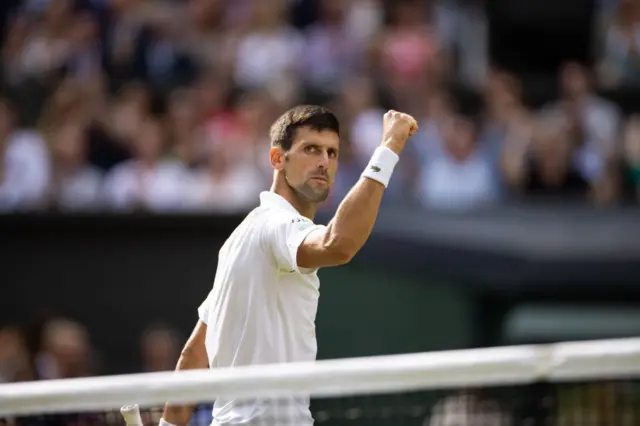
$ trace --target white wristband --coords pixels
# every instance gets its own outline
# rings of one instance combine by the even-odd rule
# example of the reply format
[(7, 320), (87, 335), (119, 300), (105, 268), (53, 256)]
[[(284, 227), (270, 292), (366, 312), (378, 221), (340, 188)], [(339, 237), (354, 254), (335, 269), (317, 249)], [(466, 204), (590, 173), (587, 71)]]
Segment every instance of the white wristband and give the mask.
[(159, 426), (176, 426), (164, 420), (164, 418), (161, 418), (159, 422)]
[(383, 184), (386, 188), (388, 185), (395, 166), (399, 160), (399, 156), (395, 152), (388, 148), (380, 145), (375, 151), (361, 176), (377, 181)]

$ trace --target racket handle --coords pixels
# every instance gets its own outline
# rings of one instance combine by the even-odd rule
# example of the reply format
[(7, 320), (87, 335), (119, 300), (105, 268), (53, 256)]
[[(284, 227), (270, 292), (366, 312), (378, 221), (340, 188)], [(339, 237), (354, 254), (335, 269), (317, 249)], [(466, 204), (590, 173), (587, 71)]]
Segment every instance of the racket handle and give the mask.
[(121, 408), (120, 412), (124, 419), (127, 426), (143, 426), (143, 424), (138, 404), (134, 404), (132, 405), (126, 405)]

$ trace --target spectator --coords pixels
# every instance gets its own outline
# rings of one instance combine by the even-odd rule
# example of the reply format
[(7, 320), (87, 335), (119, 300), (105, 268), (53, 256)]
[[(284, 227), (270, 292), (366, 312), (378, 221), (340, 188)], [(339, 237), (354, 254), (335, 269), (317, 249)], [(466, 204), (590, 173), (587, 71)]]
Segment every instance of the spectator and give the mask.
[(147, 87), (140, 83), (129, 83), (121, 89), (111, 108), (108, 120), (108, 125), (110, 133), (117, 139), (121, 140), (125, 145), (131, 143), (136, 136), (142, 123), (148, 118), (151, 113), (151, 95)]
[(268, 181), (258, 171), (254, 164), (241, 157), (234, 155), (234, 148), (230, 145), (217, 145), (211, 149), (206, 166), (201, 170), (195, 172), (192, 180), (187, 187), (189, 205), (194, 211), (237, 212), (247, 211), (256, 206), (259, 191), (268, 189)]
[(607, 87), (613, 87), (621, 85), (640, 87), (640, 6), (634, 0), (620, 0), (613, 20), (608, 24), (604, 34), (600, 63), (598, 67), (600, 82)]
[(443, 133), (444, 145), (444, 152), (440, 155), (436, 155), (423, 164), (418, 181), (417, 191), (419, 200), (427, 207), (438, 209), (452, 209), (457, 210), (485, 205), (495, 200), (497, 196), (497, 190), (493, 176), (490, 162), (479, 151), (477, 139), (477, 128), (471, 120), (466, 118), (457, 117), (450, 120), (445, 124)]
[(443, 64), (437, 33), (430, 20), (431, 16), (424, 3), (416, 0), (409, 0), (392, 3), (392, 25), (382, 31), (374, 42), (375, 64), (379, 67), (381, 80), (388, 86), (396, 105), (400, 108), (409, 112), (414, 112), (418, 109), (416, 93), (426, 93), (428, 88), (434, 88), (439, 85)]
[(623, 174), (630, 190), (633, 199), (640, 202), (640, 117), (637, 113), (629, 118), (626, 125), (624, 135), (624, 151)]
[(205, 132), (200, 120), (197, 108), (195, 91), (191, 89), (177, 89), (170, 94), (168, 101), (166, 122), (167, 124), (167, 131), (170, 141), (170, 148), (174, 156), (189, 168), (194, 168), (200, 165), (203, 161), (203, 154), (205, 146)]
[(354, 38), (350, 36), (348, 24), (346, 18), (348, 3), (340, 0), (320, 0), (320, 15), (319, 20), (306, 30), (303, 62), (304, 62), (303, 74), (307, 84), (318, 96), (334, 95), (341, 87), (340, 83), (349, 72), (354, 69), (359, 60)]
[(560, 69), (561, 99), (543, 110), (542, 114), (555, 116), (561, 118), (570, 130), (568, 136), (572, 138), (572, 146), (570, 147), (572, 167), (579, 173), (580, 178), (588, 182), (592, 188), (594, 199), (599, 202), (606, 203), (613, 201), (616, 195), (612, 189), (615, 178), (612, 164), (616, 159), (618, 152), (617, 143), (620, 130), (620, 112), (614, 104), (596, 95), (592, 88), (592, 79), (589, 70), (577, 63), (569, 62)]
[(20, 330), (15, 327), (7, 326), (0, 329), (0, 383), (25, 381), (35, 379), (32, 363), (32, 357), (28, 350), (25, 339)]
[(99, 206), (100, 189), (102, 176), (99, 170), (87, 163), (86, 152), (86, 133), (81, 125), (77, 123), (68, 123), (58, 128), (52, 136), (51, 144), (52, 158), (52, 173), (48, 188), (50, 205), (62, 211), (72, 212), (96, 210)]
[(9, 23), (9, 28), (2, 49), (2, 57), (3, 77), (10, 86), (17, 86), (22, 82), (25, 76), (23, 72), (23, 66), (21, 59), (24, 49), (27, 44), (32, 26), (28, 18), (22, 15), (18, 15), (16, 19)]
[(237, 29), (227, 24), (226, 20), (224, 4), (223, 0), (190, 0), (186, 12), (186, 27), (181, 37), (183, 49), (200, 69), (216, 69), (220, 74), (228, 76), (232, 72), (233, 48), (233, 39)]
[(178, 28), (173, 9), (161, 10), (143, 29), (139, 36), (138, 41), (135, 60), (135, 77), (145, 81), (159, 91), (166, 92), (180, 85), (187, 84), (192, 78), (195, 72), (195, 66), (179, 42), (177, 36)]
[(149, 328), (143, 334), (141, 340), (142, 372), (153, 372), (170, 371), (174, 370), (180, 354), (181, 346), (181, 339), (176, 331), (171, 328), (157, 325)]
[(250, 27), (245, 35), (239, 40), (235, 57), (235, 68), (234, 75), (236, 83), (243, 89), (263, 89), (285, 78), (289, 79), (287, 86), (292, 86), (295, 82), (299, 64), (299, 59), (302, 55), (303, 43), (302, 36), (284, 20), (285, 2), (281, 0), (264, 0), (257, 2), (250, 2), (251, 16)]
[(535, 129), (524, 129), (520, 132), (513, 134), (504, 151), (503, 164), (503, 169), (506, 182), (514, 189), (521, 193), (539, 198), (560, 200), (569, 197), (576, 199), (583, 199), (587, 197), (590, 186), (572, 160), (572, 144), (569, 128), (564, 125), (561, 119), (546, 118), (537, 123)]
[(346, 81), (343, 87), (342, 96), (343, 105), (348, 115), (347, 123), (350, 123), (349, 133), (354, 153), (358, 162), (364, 166), (368, 161), (376, 147), (380, 144), (380, 136), (382, 133), (382, 118), (385, 112), (380, 106), (377, 98), (376, 87), (373, 80), (363, 77), (354, 77)]
[(47, 322), (43, 329), (41, 350), (36, 359), (37, 374), (40, 379), (54, 379), (84, 377), (97, 373), (87, 330), (79, 323), (63, 318), (54, 318)]
[(71, 25), (71, 30), (69, 36), (69, 51), (65, 66), (68, 77), (80, 80), (89, 79), (95, 75), (100, 73), (102, 66), (102, 61), (98, 36), (98, 26), (93, 16), (88, 12), (83, 12), (74, 17), (74, 21)]
[(482, 132), (482, 140), (483, 148), (492, 160), (497, 160), (507, 137), (520, 126), (530, 122), (533, 118), (531, 113), (524, 104), (522, 98), (522, 89), (520, 83), (516, 77), (504, 71), (493, 70), (489, 75), (485, 89), (485, 103), (484, 120)]
[(15, 115), (12, 107), (7, 99), (1, 99), (0, 104), (0, 211), (17, 211), (34, 209), (41, 207), (46, 188), (47, 180), (49, 176), (49, 156), (42, 138), (35, 132), (15, 129)]
[(425, 97), (425, 115), (420, 122), (420, 131), (414, 139), (415, 143), (415, 148), (422, 161), (427, 161), (428, 157), (439, 155), (443, 152), (445, 144), (443, 135), (445, 124), (448, 123), (455, 114), (456, 105), (451, 95), (447, 92), (443, 90), (437, 90)]
[(49, 1), (42, 15), (42, 24), (38, 26), (31, 33), (20, 55), (21, 73), (24, 77), (32, 78), (42, 81), (49, 81), (62, 71), (67, 62), (72, 57), (72, 36), (78, 22), (74, 19), (72, 0)]
[(104, 201), (116, 211), (129, 211), (142, 210), (158, 212), (176, 211), (184, 208), (183, 186), (186, 176), (183, 166), (176, 161), (163, 159), (163, 153), (165, 146), (165, 136), (161, 124), (153, 119), (145, 119), (133, 135), (132, 148), (134, 152), (134, 158), (116, 166), (107, 174), (104, 189)]

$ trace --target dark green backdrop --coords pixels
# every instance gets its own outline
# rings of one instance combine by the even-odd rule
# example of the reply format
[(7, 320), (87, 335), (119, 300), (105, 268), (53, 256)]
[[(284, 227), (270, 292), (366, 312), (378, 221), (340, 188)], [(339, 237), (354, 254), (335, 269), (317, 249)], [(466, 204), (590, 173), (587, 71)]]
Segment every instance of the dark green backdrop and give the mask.
[[(138, 338), (146, 326), (159, 321), (176, 326), (186, 338), (196, 321), (196, 308), (210, 290), (214, 276), (218, 249), (240, 218), (107, 218), (4, 218), (0, 223), (0, 257), (3, 265), (0, 269), (0, 323), (15, 321), (23, 323), (52, 314), (70, 315), (88, 325), (93, 342), (104, 357), (106, 372), (135, 371), (138, 367)], [(469, 301), (457, 286), (428, 279), (420, 275), (400, 274), (384, 268), (384, 262), (371, 262), (365, 259), (350, 266), (321, 270), (321, 298), (317, 322), (320, 358), (370, 355), (465, 347), (470, 344), (473, 332)]]

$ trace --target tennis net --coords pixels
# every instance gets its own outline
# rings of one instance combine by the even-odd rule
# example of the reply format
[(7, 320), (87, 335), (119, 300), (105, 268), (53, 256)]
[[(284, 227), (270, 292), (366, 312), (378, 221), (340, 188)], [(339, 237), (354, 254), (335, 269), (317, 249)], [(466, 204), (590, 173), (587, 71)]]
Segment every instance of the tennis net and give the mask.
[(203, 426), (211, 423), (211, 405), (216, 399), (235, 398), (253, 406), (270, 407), (270, 415), (264, 425), (291, 425), (304, 424), (288, 406), (310, 397), (312, 414), (317, 425), (508, 426), (512, 425), (605, 426), (640, 426), (640, 338), (493, 348), (320, 361), (307, 363), (253, 366), (211, 370), (142, 374), (10, 384), (0, 385), (0, 425), (123, 425), (119, 410), (122, 405), (140, 404), (145, 424), (158, 424), (164, 402), (197, 404), (190, 424)]

